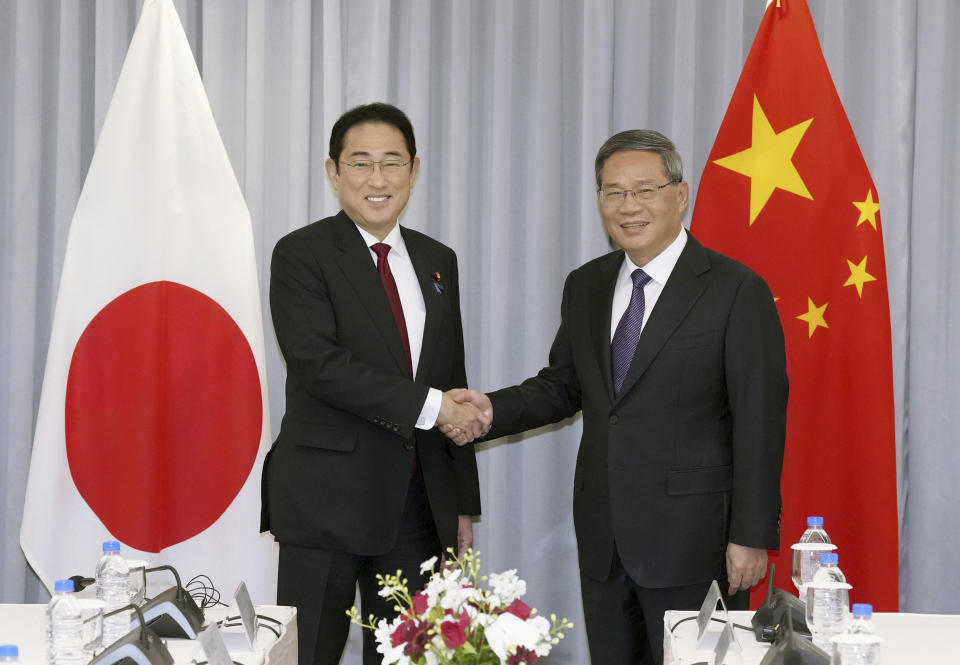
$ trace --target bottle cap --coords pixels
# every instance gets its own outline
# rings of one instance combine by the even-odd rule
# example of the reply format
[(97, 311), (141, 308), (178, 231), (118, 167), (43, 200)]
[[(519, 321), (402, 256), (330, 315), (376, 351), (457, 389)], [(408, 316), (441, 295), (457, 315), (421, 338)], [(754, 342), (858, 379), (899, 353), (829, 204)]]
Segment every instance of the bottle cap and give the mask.
[(18, 646), (11, 644), (0, 645), (0, 658), (18, 658)]
[(820, 555), (820, 564), (838, 564), (838, 554), (831, 552)]
[(852, 615), (857, 616), (868, 618), (872, 617), (873, 609), (871, 604), (863, 603), (855, 603), (852, 607)]
[(74, 591), (74, 584), (73, 580), (67, 579), (65, 580), (59, 580), (55, 581), (55, 592), (70, 591), (70, 592)]
[(807, 527), (823, 527), (823, 516), (808, 516), (807, 519)]
[(102, 547), (102, 551), (105, 552), (120, 551), (120, 543), (117, 541), (104, 541)]

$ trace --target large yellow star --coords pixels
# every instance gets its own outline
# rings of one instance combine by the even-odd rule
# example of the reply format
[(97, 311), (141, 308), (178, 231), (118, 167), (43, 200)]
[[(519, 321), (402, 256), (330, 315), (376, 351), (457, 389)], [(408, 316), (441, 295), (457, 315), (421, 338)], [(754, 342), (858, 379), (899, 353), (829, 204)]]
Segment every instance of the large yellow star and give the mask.
[(879, 204), (873, 200), (872, 190), (869, 190), (864, 201), (853, 201), (852, 203), (861, 212), (857, 224), (858, 228), (863, 222), (868, 222), (872, 225), (874, 229), (877, 229), (876, 218), (876, 214), (879, 210)]
[(774, 191), (778, 188), (812, 200), (813, 198), (791, 160), (804, 134), (812, 122), (813, 117), (776, 134), (754, 95), (751, 147), (729, 156), (715, 160), (715, 163), (750, 178), (750, 226), (754, 222)]
[(815, 306), (812, 300), (808, 296), (808, 311), (795, 317), (808, 323), (808, 338), (812, 336), (815, 330), (819, 327), (830, 328), (825, 320), (824, 315), (828, 302), (819, 307)]
[(866, 266), (867, 258), (866, 254), (859, 264), (855, 264), (848, 259), (847, 261), (850, 271), (850, 276), (844, 284), (846, 286), (855, 285), (857, 289), (859, 297), (862, 297), (862, 292), (864, 283), (877, 280), (876, 278), (866, 272)]

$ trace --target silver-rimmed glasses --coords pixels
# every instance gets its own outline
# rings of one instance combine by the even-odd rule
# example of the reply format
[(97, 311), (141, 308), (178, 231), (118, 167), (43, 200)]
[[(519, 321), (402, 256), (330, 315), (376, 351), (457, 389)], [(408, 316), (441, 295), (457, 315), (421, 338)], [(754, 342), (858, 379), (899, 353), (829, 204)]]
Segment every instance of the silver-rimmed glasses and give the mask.
[(391, 159), (389, 160), (376, 161), (368, 160), (359, 160), (351, 162), (343, 162), (351, 174), (366, 177), (373, 174), (376, 166), (379, 166), (384, 177), (390, 178), (397, 177), (405, 173), (406, 168), (411, 162)]
[(642, 201), (647, 202), (656, 199), (661, 190), (671, 185), (678, 184), (678, 180), (673, 180), (661, 185), (650, 183), (641, 184), (632, 189), (626, 189), (610, 188), (598, 190), (598, 197), (601, 205), (612, 208), (620, 205), (626, 198), (629, 193), (635, 201)]

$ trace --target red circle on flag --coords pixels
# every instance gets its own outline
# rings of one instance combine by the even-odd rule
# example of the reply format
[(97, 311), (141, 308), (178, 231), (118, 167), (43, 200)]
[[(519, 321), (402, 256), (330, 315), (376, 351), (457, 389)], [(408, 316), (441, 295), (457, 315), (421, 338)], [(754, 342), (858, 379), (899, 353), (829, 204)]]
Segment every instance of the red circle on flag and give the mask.
[(113, 535), (128, 546), (152, 553), (189, 539), (212, 525), (225, 511), (245, 483), (256, 458), (262, 429), (262, 395), (257, 365), (245, 335), (221, 305), (195, 289), (162, 280), (133, 288), (106, 305), (87, 326), (74, 349), (67, 382), (65, 401), (66, 452), (71, 474), (82, 497)]

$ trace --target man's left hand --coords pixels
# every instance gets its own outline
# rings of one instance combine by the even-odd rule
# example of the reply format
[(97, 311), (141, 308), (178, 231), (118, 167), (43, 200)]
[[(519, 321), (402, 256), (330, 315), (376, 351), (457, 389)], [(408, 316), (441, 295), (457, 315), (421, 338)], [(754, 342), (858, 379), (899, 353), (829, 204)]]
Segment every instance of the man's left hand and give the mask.
[(727, 577), (729, 582), (729, 594), (731, 595), (739, 591), (749, 589), (757, 584), (766, 575), (767, 561), (767, 550), (738, 545), (732, 542), (727, 545), (726, 556)]
[(462, 557), (473, 544), (473, 524), (471, 515), (458, 515), (458, 524), (457, 545), (458, 557)]

